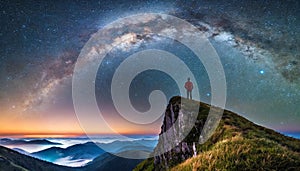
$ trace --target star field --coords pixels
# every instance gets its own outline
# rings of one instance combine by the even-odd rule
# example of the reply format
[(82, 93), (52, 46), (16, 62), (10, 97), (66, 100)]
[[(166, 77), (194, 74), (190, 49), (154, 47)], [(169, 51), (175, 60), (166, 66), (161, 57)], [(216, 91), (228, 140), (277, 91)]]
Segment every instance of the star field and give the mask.
[[(47, 127), (44, 131), (59, 132), (58, 128), (71, 132), (77, 132), (81, 131), (74, 112), (71, 94), (73, 69), (80, 51), (91, 36), (108, 23), (126, 16), (144, 12), (156, 12), (174, 15), (190, 22), (200, 29), (209, 39), (219, 55), (225, 71), (227, 83), (227, 101), (226, 108), (236, 112), (259, 124), (284, 132), (298, 132), (300, 120), (300, 75), (299, 42), (300, 38), (299, 23), (298, 0), (285, 3), (267, 1), (248, 4), (247, 2), (225, 3), (221, 1), (204, 2), (166, 1), (119, 1), (75, 1), (53, 2), (17, 2), (3, 1), (0, 5), (0, 107), (0, 121), (4, 126), (0, 129), (0, 133), (35, 131), (43, 125)], [(115, 69), (129, 55), (138, 51), (152, 48), (165, 50), (180, 57), (191, 69), (195, 74), (197, 80), (191, 80), (200, 85), (201, 101), (210, 102), (211, 94), (209, 81), (205, 69), (187, 48), (177, 42), (148, 34), (146, 28), (144, 35), (129, 33), (120, 36), (108, 45), (119, 45), (116, 49), (107, 55), (97, 76), (96, 83), (96, 93), (99, 97), (98, 102), (104, 105), (107, 117), (114, 121), (116, 113), (111, 103), (109, 84)], [(179, 93), (178, 88), (169, 76), (163, 73), (155, 71), (140, 73), (133, 81), (130, 95), (133, 104), (138, 110), (143, 111), (149, 108), (148, 95), (152, 90), (159, 89), (163, 91), (168, 98)], [(10, 128), (11, 123), (19, 123), (20, 128)], [(145, 19), (145, 22), (151, 23), (151, 19)], [(59, 123), (56, 129), (52, 123)], [(134, 127), (128, 125), (133, 132)], [(117, 31), (110, 34), (119, 34)], [(28, 126), (33, 125), (32, 129)]]

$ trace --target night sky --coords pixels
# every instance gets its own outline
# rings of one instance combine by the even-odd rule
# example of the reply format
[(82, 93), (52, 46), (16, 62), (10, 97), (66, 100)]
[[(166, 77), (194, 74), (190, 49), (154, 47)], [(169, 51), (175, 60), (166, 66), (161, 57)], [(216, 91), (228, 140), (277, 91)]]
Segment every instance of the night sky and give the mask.
[[(300, 114), (300, 46), (299, 1), (255, 1), (251, 3), (247, 1), (227, 3), (220, 1), (213, 1), (207, 2), (197, 1), (93, 1), (89, 2), (81, 1), (45, 2), (25, 1), (0, 1), (0, 46), (0, 134), (79, 134), (83, 132), (75, 114), (72, 99), (72, 79), (74, 66), (82, 48), (92, 35), (109, 23), (126, 16), (148, 12), (170, 14), (186, 20), (193, 24), (208, 37), (220, 57), (225, 73), (227, 85), (227, 99), (226, 108), (239, 114), (258, 124), (283, 132), (299, 132)], [(203, 65), (188, 48), (176, 41), (149, 35), (144, 37), (138, 37), (136, 41), (120, 40), (115, 44), (126, 43), (126, 49), (116, 49), (107, 54), (99, 68), (95, 84), (97, 101), (107, 120), (116, 131), (123, 133), (158, 133), (161, 125), (161, 118), (152, 124), (142, 125), (136, 125), (123, 119), (117, 113), (113, 105), (110, 93), (110, 88), (112, 77), (117, 67), (129, 56), (142, 50), (155, 49), (167, 51), (179, 57), (192, 71), (196, 80), (191, 80), (199, 85), (199, 91), (202, 101), (209, 103), (211, 96), (210, 84), (208, 76)], [(148, 100), (149, 94), (154, 90), (160, 90), (164, 92), (167, 98), (178, 95), (183, 85), (178, 85), (168, 74), (154, 70), (149, 70), (139, 74), (132, 81), (129, 95), (133, 106), (139, 111), (146, 111), (150, 108)], [(100, 126), (104, 123), (99, 123), (99, 127), (89, 133), (111, 133)], [(109, 33), (104, 39), (118, 33)], [(136, 34), (132, 32), (128, 35), (136, 38)], [(92, 121), (96, 118), (88, 118)]]

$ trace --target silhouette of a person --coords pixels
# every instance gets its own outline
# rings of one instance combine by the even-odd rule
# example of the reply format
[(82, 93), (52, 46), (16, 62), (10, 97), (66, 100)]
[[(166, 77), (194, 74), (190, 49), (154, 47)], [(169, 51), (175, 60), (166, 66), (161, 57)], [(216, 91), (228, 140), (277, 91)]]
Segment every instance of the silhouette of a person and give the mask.
[(192, 96), (193, 84), (190, 80), (190, 78), (188, 78), (186, 84), (185, 82), (185, 86), (184, 86), (187, 91), (187, 98), (190, 99), (188, 98), (192, 99)]

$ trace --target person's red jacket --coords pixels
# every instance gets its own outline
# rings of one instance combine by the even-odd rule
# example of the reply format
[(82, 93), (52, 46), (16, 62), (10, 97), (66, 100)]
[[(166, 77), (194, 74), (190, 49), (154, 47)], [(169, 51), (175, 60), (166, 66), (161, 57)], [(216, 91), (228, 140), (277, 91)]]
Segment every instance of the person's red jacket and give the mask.
[(185, 88), (189, 91), (192, 91), (193, 87), (193, 83), (191, 81), (187, 81), (185, 84)]

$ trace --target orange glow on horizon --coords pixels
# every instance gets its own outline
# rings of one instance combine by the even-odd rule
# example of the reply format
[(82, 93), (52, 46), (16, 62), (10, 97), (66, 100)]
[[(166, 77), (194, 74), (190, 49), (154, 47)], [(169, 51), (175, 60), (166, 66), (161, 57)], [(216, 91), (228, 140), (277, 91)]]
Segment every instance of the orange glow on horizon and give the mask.
[(146, 131), (148, 132), (142, 131), (126, 131), (108, 132), (100, 132), (86, 133), (82, 131), (82, 132), (69, 133), (63, 132), (2, 132), (1, 130), (0, 135), (0, 137), (15, 137), (34, 138), (45, 138), (49, 137), (56, 138), (71, 137), (75, 137), (87, 135), (92, 135), (90, 136), (97, 135), (111, 135), (115, 134), (128, 135), (158, 135), (159, 133), (160, 132)]
[(22, 116), (11, 113), (2, 113), (0, 116), (0, 137), (24, 137), (28, 138), (30, 137), (34, 138), (53, 137), (73, 137), (85, 135), (87, 134), (92, 135), (111, 135), (116, 134), (129, 135), (141, 135), (145, 134), (150, 135), (157, 135), (160, 131), (160, 127), (161, 123), (151, 125), (150, 127), (145, 127), (138, 125), (136, 125), (116, 119), (111, 119), (110, 125), (114, 130), (114, 131), (101, 126), (105, 123), (99, 123), (99, 127), (93, 127), (83, 130), (78, 121), (75, 114), (69, 113), (58, 115), (53, 115), (46, 113), (34, 116), (30, 115), (22, 115)]
[(84, 135), (82, 134), (23, 134), (19, 133), (15, 134), (11, 134), (7, 133), (8, 134), (0, 134), (0, 137), (10, 137), (27, 138), (57, 138), (72, 137), (76, 137)]
[[(3, 138), (6, 137), (24, 138), (66, 138), (83, 136), (87, 135), (83, 133), (76, 133), (66, 134), (56, 133), (58, 134), (47, 133), (39, 134), (41, 133), (32, 134), (34, 133), (27, 134), (29, 133), (0, 133), (0, 138), (3, 137)], [(126, 135), (158, 135), (158, 134), (150, 132), (149, 133), (143, 132), (137, 133), (139, 132), (130, 133), (132, 132), (129, 132), (125, 133), (96, 133), (88, 134), (90, 136), (95, 136), (100, 135), (98, 136), (105, 135), (119, 135), (117, 134)]]

